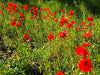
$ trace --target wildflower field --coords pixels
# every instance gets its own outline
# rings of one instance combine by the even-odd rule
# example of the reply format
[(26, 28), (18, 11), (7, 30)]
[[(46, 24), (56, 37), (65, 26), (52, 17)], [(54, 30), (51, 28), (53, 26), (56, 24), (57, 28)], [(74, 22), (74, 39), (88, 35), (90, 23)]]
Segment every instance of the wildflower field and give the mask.
[(100, 75), (100, 7), (96, 6), (96, 2), (95, 4), (93, 3), (92, 5), (92, 0), (90, 2), (87, 0), (0, 0), (0, 75)]

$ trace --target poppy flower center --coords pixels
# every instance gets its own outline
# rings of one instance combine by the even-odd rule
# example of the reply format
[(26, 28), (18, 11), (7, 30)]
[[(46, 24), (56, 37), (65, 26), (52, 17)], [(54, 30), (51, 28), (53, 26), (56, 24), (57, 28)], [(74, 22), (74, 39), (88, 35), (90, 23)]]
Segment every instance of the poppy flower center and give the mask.
[(85, 67), (87, 64), (87, 62), (85, 62)]

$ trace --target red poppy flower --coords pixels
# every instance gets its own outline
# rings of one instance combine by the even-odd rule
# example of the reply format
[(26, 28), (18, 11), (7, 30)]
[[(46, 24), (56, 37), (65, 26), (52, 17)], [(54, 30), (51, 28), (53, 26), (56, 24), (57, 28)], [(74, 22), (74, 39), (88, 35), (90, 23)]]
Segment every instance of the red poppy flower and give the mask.
[(67, 32), (68, 31), (64, 30), (63, 33), (67, 34)]
[(87, 49), (84, 48), (80, 46), (78, 46), (75, 52), (76, 55), (83, 55), (83, 58), (86, 58), (84, 57), (89, 56)]
[(91, 31), (87, 32), (89, 33), (86, 32), (83, 36), (87, 38), (91, 38)]
[(71, 24), (75, 24), (76, 22), (75, 21), (71, 21)]
[(27, 34), (24, 34), (23, 37), (26, 38), (27, 36)]
[(72, 18), (72, 16), (69, 16), (68, 19)]
[(2, 12), (2, 17), (4, 15)]
[(2, 8), (4, 8), (4, 5), (2, 5)]
[(67, 18), (66, 20), (63, 16), (61, 19), (62, 21), (59, 22), (62, 23), (64, 24), (67, 23)]
[(21, 13), (19, 13), (20, 17), (24, 17), (25, 16)]
[(32, 39), (30, 37), (26, 37), (26, 40), (27, 42)]
[[(89, 29), (87, 28), (89, 27), (85, 27), (85, 30)], [(86, 32), (87, 36), (89, 35), (87, 34)]]
[(67, 28), (67, 26), (64, 27)]
[(64, 21), (65, 19), (66, 18), (62, 17), (61, 20)]
[(48, 35), (48, 40), (50, 40), (54, 38), (54, 36), (50, 33), (49, 37)]
[(15, 26), (16, 22), (14, 21), (12, 21), (11, 24), (11, 26)]
[(63, 8), (61, 11), (61, 12), (65, 12)]
[(51, 19), (54, 20), (54, 18)]
[(62, 19), (64, 16), (65, 15), (61, 15)]
[(13, 13), (14, 12), (10, 12), (11, 16)]
[(31, 11), (34, 13), (35, 11), (36, 10)]
[(67, 33), (68, 32), (64, 31), (59, 33), (60, 38), (65, 38)]
[(18, 22), (17, 27), (20, 27), (22, 23), (23, 22)]
[(17, 22), (19, 19), (16, 19)]
[(81, 70), (79, 71), (87, 72), (91, 72), (91, 68), (93, 68), (91, 64), (91, 60), (89, 59), (83, 59), (78, 61), (81, 62), (77, 64), (79, 69)]
[(10, 9), (9, 5), (7, 8), (6, 6), (6, 10)]
[(32, 10), (28, 10), (31, 12), (32, 12)]
[(90, 15), (93, 16), (93, 14)]
[(85, 27), (80, 28), (83, 30), (84, 28)]
[(55, 37), (56, 37), (60, 35), (56, 34)]
[(30, 33), (30, 30), (28, 30), (27, 33)]
[(22, 21), (26, 20), (24, 19), (26, 18), (22, 18)]
[(47, 8), (47, 11), (49, 11), (49, 8)]
[(27, 10), (28, 9), (28, 5), (26, 4), (23, 6), (24, 10)]
[(36, 30), (36, 28), (32, 28), (35, 30)]
[(48, 14), (51, 14), (51, 11), (49, 11)]
[(37, 12), (34, 12), (34, 15), (37, 16), (38, 16)]
[(93, 18), (92, 17), (88, 17), (87, 20), (88, 21), (93, 21)]
[(93, 25), (93, 23), (89, 23), (89, 26)]
[(61, 27), (64, 25), (62, 24), (58, 25)]
[(44, 15), (40, 14), (41, 17)]
[(48, 8), (44, 8), (44, 11), (48, 11), (50, 9)]
[(46, 16), (44, 17), (43, 18), (43, 19), (47, 19), (47, 16)]
[(53, 12), (52, 15), (53, 17), (56, 13), (57, 15), (57, 12)]
[(14, 22), (15, 18), (13, 18), (13, 20)]
[(60, 71), (55, 73), (57, 74), (55, 75), (66, 75), (64, 74)]
[(54, 22), (57, 22), (59, 20), (55, 19)]
[(68, 25), (68, 28), (71, 28), (72, 26), (72, 24), (70, 22)]
[(80, 28), (81, 27), (77, 27), (76, 30), (79, 30)]
[(69, 38), (72, 38), (72, 36), (73, 35), (69, 34)]
[(70, 16), (72, 16), (73, 15), (73, 11), (72, 10), (69, 12)]
[(31, 8), (32, 10), (36, 8), (34, 7)]
[(53, 43), (56, 44), (58, 42), (56, 41)]
[(39, 9), (37, 8), (33, 9), (36, 11)]
[(64, 45), (62, 44), (61, 42), (60, 46)]
[(85, 43), (81, 45), (84, 47), (89, 47), (90, 43)]
[(14, 16), (11, 15), (10, 17), (12, 18)]
[(60, 21), (60, 24), (65, 24), (65, 22), (64, 21)]
[(8, 3), (8, 6), (12, 7), (13, 5), (13, 3)]
[(15, 8), (13, 9), (17, 8), (17, 5), (16, 4), (13, 4), (12, 8)]
[(36, 18), (38, 19), (39, 17), (37, 14)]
[(3, 23), (2, 20), (0, 23)]
[(44, 11), (46, 11), (46, 8), (44, 8)]
[(42, 9), (42, 8), (40, 8), (39, 10), (41, 13)]
[(96, 28), (97, 27), (92, 28), (95, 30)]
[(81, 22), (81, 25), (85, 25), (85, 22)]
[(32, 20), (35, 18), (31, 17), (29, 18)]

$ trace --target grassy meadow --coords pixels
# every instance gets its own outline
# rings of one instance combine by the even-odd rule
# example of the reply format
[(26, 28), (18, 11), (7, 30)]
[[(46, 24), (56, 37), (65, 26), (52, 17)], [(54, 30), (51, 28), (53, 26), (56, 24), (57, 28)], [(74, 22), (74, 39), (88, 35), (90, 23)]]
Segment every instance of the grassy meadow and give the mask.
[[(21, 0), (23, 1), (17, 0), (0, 0), (0, 75), (100, 75), (100, 8), (92, 5), (93, 4), (88, 1), (83, 1), (69, 0), (71, 1), (65, 0)], [(84, 64), (81, 68), (78, 63), (81, 62), (78, 60), (82, 60), (86, 61), (83, 59), (87, 59), (92, 60), (90, 61), (88, 66), (84, 68)], [(84, 52), (82, 54), (82, 50), (83, 51), (88, 52), (84, 54)], [(60, 70), (63, 74), (58, 73)], [(77, 48), (81, 45), (80, 49)], [(75, 52), (79, 49), (78, 53)], [(91, 69), (90, 63), (91, 63), (92, 67)], [(85, 68), (87, 69), (82, 69)]]

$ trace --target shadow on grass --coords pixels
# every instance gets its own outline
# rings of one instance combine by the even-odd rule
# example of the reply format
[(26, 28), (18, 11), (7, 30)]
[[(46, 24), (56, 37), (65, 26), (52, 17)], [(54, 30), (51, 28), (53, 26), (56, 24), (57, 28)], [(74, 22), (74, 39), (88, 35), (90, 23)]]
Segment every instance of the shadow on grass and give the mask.
[(25, 70), (25, 74), (28, 75), (43, 75), (42, 72), (41, 74), (37, 64), (35, 62), (32, 67), (28, 64), (27, 66), (22, 69)]

